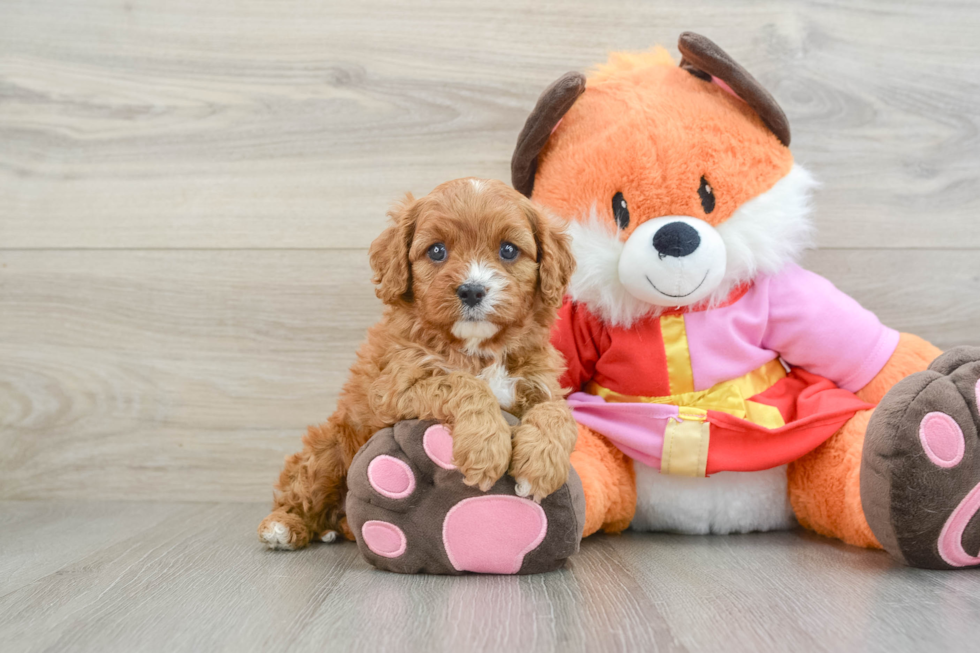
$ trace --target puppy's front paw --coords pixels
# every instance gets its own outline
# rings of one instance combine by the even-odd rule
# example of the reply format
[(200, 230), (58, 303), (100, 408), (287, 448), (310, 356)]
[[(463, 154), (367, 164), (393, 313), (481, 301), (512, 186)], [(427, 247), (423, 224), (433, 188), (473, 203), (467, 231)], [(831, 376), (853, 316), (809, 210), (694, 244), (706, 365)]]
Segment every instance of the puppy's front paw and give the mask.
[(499, 415), (497, 419), (471, 420), (459, 420), (452, 429), (453, 439), (453, 461), (464, 477), (464, 483), (486, 492), (506, 473), (511, 456), (511, 426)]
[(513, 455), (510, 467), (510, 473), (517, 482), (515, 491), (518, 496), (531, 498), (538, 503), (563, 485), (567, 481), (570, 468), (570, 454), (565, 447), (539, 430), (535, 425), (522, 424), (514, 430)]
[(264, 519), (258, 529), (259, 539), (271, 550), (293, 550), (305, 547), (309, 543), (310, 535), (308, 530), (300, 518), (295, 515), (281, 511), (275, 511)]

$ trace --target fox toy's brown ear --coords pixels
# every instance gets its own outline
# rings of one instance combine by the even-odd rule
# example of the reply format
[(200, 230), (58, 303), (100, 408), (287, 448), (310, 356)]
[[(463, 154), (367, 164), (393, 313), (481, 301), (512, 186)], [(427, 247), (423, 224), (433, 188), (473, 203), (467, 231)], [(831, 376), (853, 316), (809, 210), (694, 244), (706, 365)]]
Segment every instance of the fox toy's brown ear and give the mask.
[(567, 287), (575, 268), (575, 261), (571, 248), (571, 240), (557, 220), (546, 215), (544, 211), (530, 201), (526, 201), (524, 210), (532, 226), (538, 251), (539, 292), (545, 305), (552, 308), (560, 308), (562, 304)]
[(680, 66), (695, 76), (708, 81), (714, 78), (722, 82), (753, 109), (783, 145), (789, 146), (791, 134), (787, 117), (772, 95), (747, 71), (711, 40), (701, 35), (690, 32), (685, 32), (679, 37), (678, 48), (682, 55)]
[(552, 132), (577, 99), (585, 90), (586, 80), (583, 74), (576, 72), (569, 72), (557, 80), (543, 92), (528, 118), (519, 136), (511, 161), (512, 184), (515, 189), (529, 198), (532, 194), (539, 153), (544, 147)]
[(400, 301), (411, 301), (411, 266), (408, 258), (418, 216), (419, 204), (411, 194), (407, 194), (403, 201), (387, 213), (392, 223), (370, 244), (369, 259), (374, 274), (373, 281), (377, 286), (375, 291), (377, 296), (387, 304), (394, 304)]

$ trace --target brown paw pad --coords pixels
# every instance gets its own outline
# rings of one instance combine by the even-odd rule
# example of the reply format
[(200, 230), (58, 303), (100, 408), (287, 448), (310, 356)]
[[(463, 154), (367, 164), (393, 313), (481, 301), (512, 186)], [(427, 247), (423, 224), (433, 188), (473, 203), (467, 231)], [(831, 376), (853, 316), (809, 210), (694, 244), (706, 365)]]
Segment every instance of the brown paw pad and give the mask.
[(515, 480), (505, 475), (486, 494), (466, 485), (452, 461), (452, 436), (441, 424), (411, 420), (377, 432), (355, 457), (348, 475), (347, 516), (363, 556), (376, 567), (402, 573), (458, 574), (468, 572), (500, 574), (536, 573), (559, 568), (567, 557), (578, 550), (584, 519), (584, 497), (579, 479), (574, 473), (567, 484), (539, 504), (515, 495)]
[(876, 409), (869, 423), (862, 460), (861, 481), (862, 506), (873, 532), (885, 549), (909, 565), (930, 568), (956, 568), (980, 565), (980, 443), (977, 436), (980, 431), (980, 348), (961, 347), (950, 351), (937, 359), (927, 371), (912, 375), (892, 388)]

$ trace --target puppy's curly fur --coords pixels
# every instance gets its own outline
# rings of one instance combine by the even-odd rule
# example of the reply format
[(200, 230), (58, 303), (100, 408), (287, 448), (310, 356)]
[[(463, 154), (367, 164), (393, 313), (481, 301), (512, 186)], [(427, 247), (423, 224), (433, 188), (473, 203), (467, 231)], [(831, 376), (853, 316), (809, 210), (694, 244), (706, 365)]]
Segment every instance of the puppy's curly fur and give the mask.
[[(549, 342), (549, 333), (575, 265), (567, 236), (530, 201), (501, 182), (469, 178), (447, 182), (418, 200), (409, 195), (389, 213), (391, 224), (370, 246), (370, 259), (378, 296), (387, 306), (381, 321), (369, 330), (341, 394), (336, 412), (322, 425), (309, 427), (302, 451), (287, 458), (278, 483), (273, 512), (259, 526), (260, 539), (272, 548), (303, 548), (313, 537), (331, 541), (340, 533), (353, 540), (343, 512), (347, 470), (356, 452), (377, 430), (406, 418), (438, 419), (450, 425), (453, 433), (453, 457), (467, 484), (486, 490), (508, 470), (518, 481), (518, 493), (539, 501), (566, 482), (577, 431), (558, 381), (564, 362)], [(483, 298), (471, 307), (457, 291), (464, 284), (482, 291)], [(501, 415), (501, 406), (522, 419), (513, 430)]]

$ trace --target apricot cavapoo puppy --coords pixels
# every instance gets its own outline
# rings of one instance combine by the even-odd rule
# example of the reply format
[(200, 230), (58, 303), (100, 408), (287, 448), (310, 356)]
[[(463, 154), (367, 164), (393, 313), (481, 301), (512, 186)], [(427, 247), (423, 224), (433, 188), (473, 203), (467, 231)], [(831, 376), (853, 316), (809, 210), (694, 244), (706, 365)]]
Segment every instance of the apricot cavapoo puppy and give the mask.
[[(508, 470), (517, 481), (517, 494), (540, 501), (566, 482), (577, 430), (558, 381), (564, 361), (549, 343), (549, 333), (574, 265), (567, 236), (530, 201), (501, 182), (469, 178), (447, 182), (418, 200), (410, 195), (390, 212), (391, 224), (372, 244), (369, 254), (378, 296), (387, 306), (381, 321), (369, 330), (334, 413), (325, 424), (309, 428), (302, 451), (287, 458), (278, 483), (273, 512), (259, 526), (260, 539), (270, 548), (293, 549), (305, 546), (313, 537), (332, 542), (339, 532), (353, 540), (344, 515), (346, 472), (356, 452), (376, 431), (406, 418), (438, 419), (452, 428), (454, 461), (468, 484), (486, 491)], [(500, 407), (521, 418), (521, 425), (511, 428), (501, 414)]]

